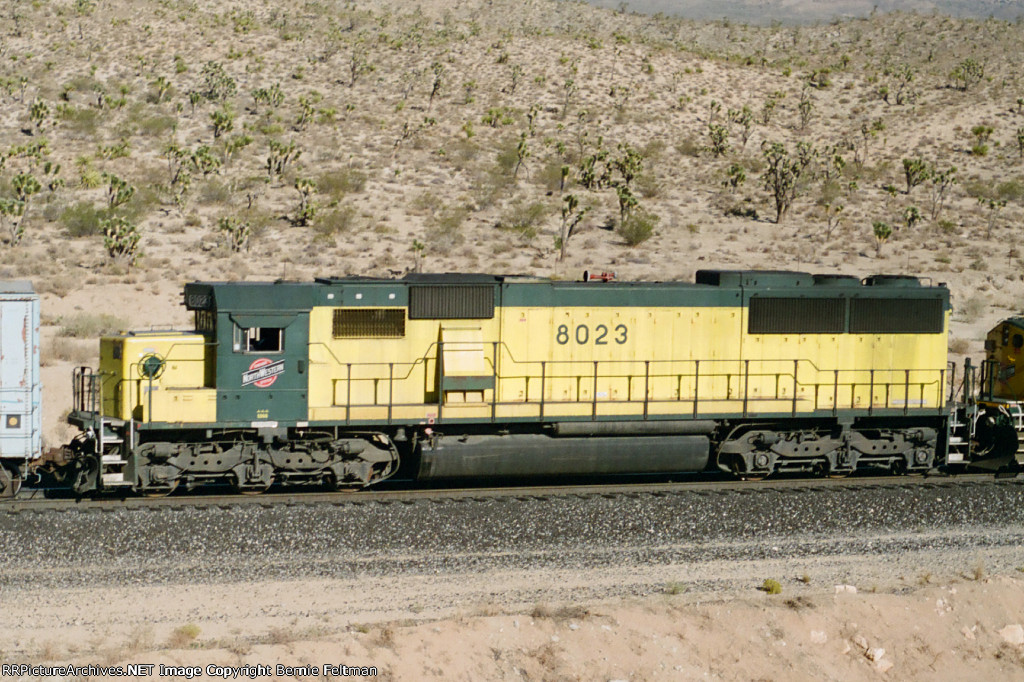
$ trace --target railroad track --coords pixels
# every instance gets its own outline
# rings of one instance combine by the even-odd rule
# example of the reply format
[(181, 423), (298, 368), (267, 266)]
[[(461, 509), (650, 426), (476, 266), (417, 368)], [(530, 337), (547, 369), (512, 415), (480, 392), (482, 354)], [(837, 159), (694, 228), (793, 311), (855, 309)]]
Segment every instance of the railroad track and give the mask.
[(392, 504), (412, 504), (420, 501), (439, 502), (460, 502), (510, 498), (523, 500), (580, 497), (626, 497), (706, 494), (763, 494), (768, 493), (839, 492), (872, 488), (886, 489), (943, 488), (997, 485), (1024, 486), (1024, 477), (997, 478), (990, 474), (966, 474), (954, 476), (864, 476), (840, 479), (775, 479), (759, 481), (711, 480), (618, 484), (516, 486), (440, 489), (363, 490), (355, 492), (319, 492), (305, 491), (242, 495), (197, 494), (154, 498), (140, 497), (81, 499), (70, 498), (56, 499), (43, 497), (43, 491), (23, 489), (18, 497), (0, 502), (0, 515), (50, 511), (79, 512), (130, 510), (259, 506), (263, 507), (286, 506)]

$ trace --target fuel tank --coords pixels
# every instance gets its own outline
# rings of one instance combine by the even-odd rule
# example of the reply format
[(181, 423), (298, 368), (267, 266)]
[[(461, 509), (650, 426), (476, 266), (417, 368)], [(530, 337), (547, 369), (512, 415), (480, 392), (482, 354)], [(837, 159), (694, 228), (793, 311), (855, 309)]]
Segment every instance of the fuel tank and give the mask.
[(709, 439), (702, 435), (673, 435), (594, 437), (554, 437), (542, 434), (517, 434), (500, 436), (452, 436), (436, 437), (422, 444), (418, 480), (473, 478), (578, 475), (679, 473), (703, 471), (707, 466), (709, 457)]

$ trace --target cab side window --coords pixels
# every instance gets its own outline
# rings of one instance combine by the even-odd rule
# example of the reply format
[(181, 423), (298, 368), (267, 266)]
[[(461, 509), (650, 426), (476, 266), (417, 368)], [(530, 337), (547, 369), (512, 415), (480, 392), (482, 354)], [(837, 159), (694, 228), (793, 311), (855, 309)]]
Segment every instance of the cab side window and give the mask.
[(234, 352), (242, 353), (265, 354), (279, 353), (283, 351), (283, 343), (284, 329), (275, 327), (256, 327), (246, 328), (235, 326), (233, 348)]

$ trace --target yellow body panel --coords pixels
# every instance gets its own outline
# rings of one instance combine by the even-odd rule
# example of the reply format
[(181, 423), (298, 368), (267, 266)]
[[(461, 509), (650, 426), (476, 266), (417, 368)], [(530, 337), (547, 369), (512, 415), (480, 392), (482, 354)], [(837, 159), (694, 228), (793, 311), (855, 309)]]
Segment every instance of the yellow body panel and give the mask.
[[(195, 422), (212, 422), (216, 420), (216, 390), (204, 386), (209, 374), (206, 370), (206, 344), (203, 336), (184, 332), (151, 332), (108, 337), (103, 337), (100, 342), (100, 369), (102, 380), (102, 411), (104, 415), (126, 420), (184, 423)], [(163, 362), (163, 369), (152, 379), (145, 376), (142, 366), (146, 359), (154, 356)]]
[(841, 409), (940, 407), (944, 400), (948, 313), (943, 334), (748, 334), (745, 307), (621, 308), (599, 307), (510, 307), (497, 309), (493, 320), (406, 320), (404, 338), (332, 338), (333, 307), (316, 307), (310, 313), (309, 419), (314, 420), (387, 420), (429, 422), (443, 415), (444, 419), (475, 418), (515, 419), (612, 417), (712, 415), (744, 412), (749, 415)]

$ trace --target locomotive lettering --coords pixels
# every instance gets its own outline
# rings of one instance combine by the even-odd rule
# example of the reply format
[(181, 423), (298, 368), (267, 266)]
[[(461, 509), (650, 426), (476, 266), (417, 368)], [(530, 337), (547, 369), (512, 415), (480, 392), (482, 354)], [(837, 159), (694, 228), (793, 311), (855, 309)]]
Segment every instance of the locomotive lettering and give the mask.
[(604, 324), (598, 324), (593, 329), (593, 333), (588, 325), (576, 325), (570, 336), (570, 326), (562, 324), (556, 330), (556, 342), (560, 345), (567, 345), (571, 339), (574, 339), (577, 345), (585, 345), (592, 341), (594, 345), (608, 345), (608, 335), (612, 333), (612, 340), (619, 345), (625, 344), (628, 339), (628, 327), (622, 324), (617, 325), (610, 331), (608, 326)]
[(284, 373), (285, 369), (285, 360), (279, 360), (275, 362), (267, 358), (260, 358), (253, 361), (248, 371), (242, 373), (242, 386), (254, 385), (259, 388), (267, 388), (273, 385), (279, 375)]

